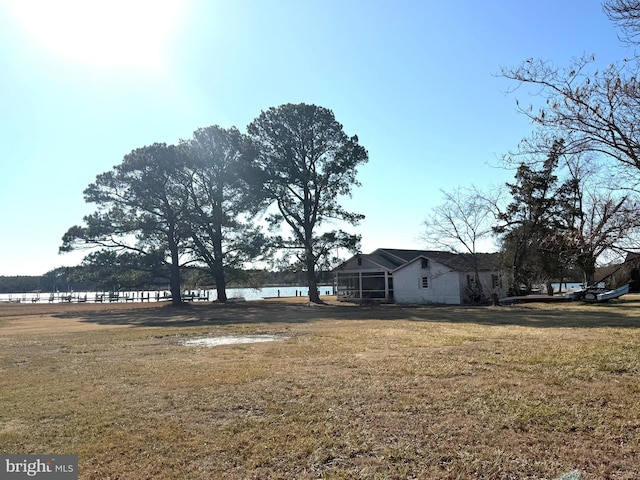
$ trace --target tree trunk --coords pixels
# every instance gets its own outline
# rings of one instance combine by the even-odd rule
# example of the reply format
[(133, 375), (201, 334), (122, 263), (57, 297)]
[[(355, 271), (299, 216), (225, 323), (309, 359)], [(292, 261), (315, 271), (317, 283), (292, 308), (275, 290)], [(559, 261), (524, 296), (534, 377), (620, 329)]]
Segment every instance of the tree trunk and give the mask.
[(217, 301), (221, 303), (227, 303), (226, 286), (226, 281), (224, 273), (223, 264), (222, 259), (216, 256), (212, 270), (212, 274), (214, 278), (216, 286), (217, 296)]
[[(484, 301), (485, 297), (483, 286), (481, 281), (477, 255), (474, 251), (472, 257), (475, 279), (475, 284), (476, 292), (473, 293), (478, 296), (477, 302)], [(476, 299), (474, 297), (474, 303), (476, 303)]]
[(319, 294), (318, 285), (315, 274), (315, 272), (311, 272), (307, 272), (309, 292), (308, 293), (310, 301), (314, 303), (323, 303), (320, 298)]
[(593, 285), (595, 282), (595, 268), (587, 270), (585, 270), (584, 275), (584, 277), (585, 285), (590, 286), (588, 285)]
[(222, 208), (223, 202), (222, 193), (224, 190), (224, 186), (222, 182), (218, 182), (218, 196), (215, 203), (213, 211), (214, 232), (212, 236), (214, 255), (212, 269), (213, 276), (216, 284), (217, 297), (217, 301), (223, 303), (227, 303), (226, 286), (226, 282), (224, 270), (224, 266), (223, 249), (222, 245), (223, 241), (223, 233), (222, 233), (224, 213)]
[(315, 265), (313, 253), (312, 249), (308, 246), (305, 250), (305, 264), (307, 272), (307, 281), (309, 290), (308, 292), (309, 300), (314, 303), (323, 303), (320, 299), (315, 269)]
[(172, 263), (169, 267), (170, 271), (170, 284), (169, 284), (172, 300), (172, 305), (177, 306), (181, 306), (183, 303), (181, 296), (181, 286), (180, 273), (178, 265)]
[(169, 266), (170, 276), (170, 284), (169, 284), (172, 300), (172, 306), (179, 306), (184, 305), (181, 296), (181, 284), (179, 260), (179, 255), (178, 246), (173, 237), (173, 231), (171, 231), (168, 241), (171, 258), (171, 262)]
[(559, 289), (558, 294), (562, 294), (563, 290), (563, 287), (562, 287), (564, 279), (564, 268), (563, 268), (559, 277)]
[(583, 271), (583, 277), (586, 285), (589, 286), (595, 284), (596, 261), (595, 257), (590, 253), (584, 253), (579, 261), (580, 266)]

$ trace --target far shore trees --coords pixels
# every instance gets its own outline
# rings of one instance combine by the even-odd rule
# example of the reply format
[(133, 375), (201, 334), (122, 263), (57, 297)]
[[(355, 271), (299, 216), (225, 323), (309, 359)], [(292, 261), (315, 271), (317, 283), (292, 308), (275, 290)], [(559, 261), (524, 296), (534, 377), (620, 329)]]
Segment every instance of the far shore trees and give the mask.
[(79, 266), (72, 268), (69, 277), (69, 283), (73, 283), (74, 289), (77, 289), (76, 285), (92, 285), (92, 289), (106, 291), (117, 291), (121, 289), (132, 290), (142, 290), (147, 288), (151, 285), (161, 283), (166, 286), (168, 279), (168, 270), (162, 259), (150, 254), (143, 255), (128, 251), (122, 251), (118, 252), (112, 249), (103, 249), (87, 254)]
[(287, 104), (266, 110), (248, 126), (248, 134), (256, 153), (255, 166), (263, 196), (277, 206), (277, 212), (269, 216), (268, 220), (272, 226), (287, 225), (290, 235), (277, 238), (276, 246), (286, 251), (294, 251), (297, 259), (306, 273), (310, 301), (320, 303), (316, 273), (317, 266), (336, 248), (343, 248), (356, 251), (361, 237), (339, 230), (322, 231), (323, 226), (332, 221), (339, 221), (356, 226), (364, 216), (346, 211), (340, 204), (341, 197), (350, 196), (353, 186), (359, 185), (356, 178), (358, 166), (368, 161), (367, 150), (359, 144), (357, 136), (347, 137), (341, 124), (337, 122), (332, 111), (323, 107), (305, 104)]

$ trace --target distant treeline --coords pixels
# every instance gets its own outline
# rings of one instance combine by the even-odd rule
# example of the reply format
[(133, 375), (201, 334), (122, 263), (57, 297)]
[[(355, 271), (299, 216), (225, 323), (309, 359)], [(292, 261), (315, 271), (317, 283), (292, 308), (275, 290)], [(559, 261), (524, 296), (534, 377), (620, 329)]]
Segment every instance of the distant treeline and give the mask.
[(0, 276), (0, 293), (14, 293), (40, 291), (50, 291), (52, 287), (51, 279), (44, 276)]
[[(107, 291), (130, 290), (167, 290), (168, 279), (161, 276), (154, 277), (131, 275), (121, 275), (100, 281), (93, 280), (87, 275), (82, 274), (85, 267), (63, 267), (51, 271), (41, 276), (0, 276), (0, 293), (46, 292), (65, 291)], [(285, 271), (248, 270), (236, 272), (233, 280), (226, 286), (230, 288), (239, 287), (252, 287), (257, 288), (267, 286), (305, 285), (306, 279), (306, 272)], [(183, 273), (183, 286), (186, 290), (214, 288), (215, 282), (199, 269), (186, 269)], [(318, 272), (318, 281), (322, 284), (330, 284), (334, 281), (332, 272)]]

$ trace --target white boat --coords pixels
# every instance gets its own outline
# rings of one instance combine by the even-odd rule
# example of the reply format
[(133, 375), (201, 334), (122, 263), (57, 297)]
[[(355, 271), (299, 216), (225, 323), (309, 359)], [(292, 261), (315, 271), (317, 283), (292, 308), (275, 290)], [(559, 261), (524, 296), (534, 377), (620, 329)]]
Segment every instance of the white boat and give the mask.
[(582, 299), (587, 302), (603, 302), (611, 299), (615, 299), (629, 293), (629, 283), (622, 286), (612, 290), (592, 289), (587, 289)]

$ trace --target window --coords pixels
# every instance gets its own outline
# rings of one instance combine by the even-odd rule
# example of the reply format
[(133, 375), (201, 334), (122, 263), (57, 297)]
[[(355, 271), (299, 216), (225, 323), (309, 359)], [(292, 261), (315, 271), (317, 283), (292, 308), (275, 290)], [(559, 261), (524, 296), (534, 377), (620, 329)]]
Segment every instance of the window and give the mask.
[(425, 258), (422, 258), (421, 261), (421, 265), (422, 269), (428, 269), (429, 267), (429, 260)]
[(428, 288), (429, 286), (429, 284), (428, 277), (422, 277), (421, 280), (421, 284), (422, 288)]

